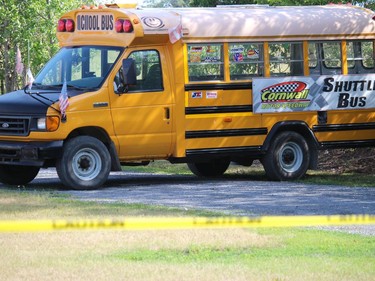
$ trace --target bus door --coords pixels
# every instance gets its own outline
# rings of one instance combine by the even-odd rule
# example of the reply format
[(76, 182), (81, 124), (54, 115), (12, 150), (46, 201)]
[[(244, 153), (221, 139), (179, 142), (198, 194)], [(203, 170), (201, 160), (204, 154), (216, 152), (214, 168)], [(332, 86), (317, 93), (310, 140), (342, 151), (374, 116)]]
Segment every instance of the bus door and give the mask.
[(172, 100), (169, 79), (165, 73), (167, 70), (167, 64), (162, 47), (149, 49), (139, 50), (128, 50), (128, 58), (134, 59), (136, 65), (137, 85), (130, 85), (126, 91), (120, 88), (124, 86), (119, 83), (119, 78), (122, 74), (121, 67), (114, 80), (113, 93), (111, 93), (111, 104), (114, 128), (119, 141), (120, 149), (119, 153), (120, 159), (145, 159), (164, 158), (171, 153), (172, 129), (171, 115), (172, 116), (171, 108)]

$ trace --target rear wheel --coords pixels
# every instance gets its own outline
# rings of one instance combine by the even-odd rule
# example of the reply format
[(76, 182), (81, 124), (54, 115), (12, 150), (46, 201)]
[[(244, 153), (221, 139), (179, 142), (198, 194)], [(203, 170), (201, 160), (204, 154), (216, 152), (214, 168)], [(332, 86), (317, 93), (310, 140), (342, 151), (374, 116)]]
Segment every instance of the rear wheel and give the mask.
[(111, 166), (111, 160), (109, 152), (106, 146), (96, 138), (88, 136), (80, 136), (69, 140), (64, 146), (63, 156), (56, 162), (56, 169), (60, 179), (64, 185), (76, 189), (94, 189), (100, 187), (107, 180)]
[(208, 162), (200, 162), (188, 163), (188, 166), (192, 173), (193, 173), (198, 176), (209, 177), (215, 177), (223, 175), (229, 166), (230, 162), (229, 160), (225, 159), (215, 159), (217, 160), (212, 160)]
[(0, 181), (5, 184), (14, 185), (23, 185), (28, 183), (32, 181), (37, 175), (39, 173), (40, 167), (28, 166), (22, 166), (4, 165), (0, 165)]
[(290, 131), (285, 131), (277, 135), (273, 140), (265, 156), (263, 157), (262, 162), (268, 178), (272, 180), (291, 180), (300, 178), (305, 175), (310, 163), (310, 156), (308, 144), (304, 138), (298, 133)]

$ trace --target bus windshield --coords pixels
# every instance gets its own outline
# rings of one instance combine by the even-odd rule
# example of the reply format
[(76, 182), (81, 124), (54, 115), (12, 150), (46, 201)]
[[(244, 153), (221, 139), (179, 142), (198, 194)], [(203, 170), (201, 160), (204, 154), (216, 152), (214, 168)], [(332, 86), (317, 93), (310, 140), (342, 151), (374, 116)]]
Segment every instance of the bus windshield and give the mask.
[(77, 47), (66, 47), (61, 49), (46, 65), (37, 76), (32, 87), (45, 88), (61, 87), (65, 80), (68, 86), (83, 90), (90, 89), (92, 90), (99, 89), (103, 82), (124, 49), (120, 47), (96, 46), (79, 46)]

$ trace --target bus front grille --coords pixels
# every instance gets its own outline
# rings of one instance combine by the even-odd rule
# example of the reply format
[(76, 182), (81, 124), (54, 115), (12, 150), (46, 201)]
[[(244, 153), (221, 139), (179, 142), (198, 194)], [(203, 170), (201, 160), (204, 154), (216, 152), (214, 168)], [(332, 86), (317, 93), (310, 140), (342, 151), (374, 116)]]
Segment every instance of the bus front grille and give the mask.
[(29, 118), (15, 117), (0, 117), (0, 135), (24, 136), (28, 135), (29, 131), (29, 126), (30, 120)]

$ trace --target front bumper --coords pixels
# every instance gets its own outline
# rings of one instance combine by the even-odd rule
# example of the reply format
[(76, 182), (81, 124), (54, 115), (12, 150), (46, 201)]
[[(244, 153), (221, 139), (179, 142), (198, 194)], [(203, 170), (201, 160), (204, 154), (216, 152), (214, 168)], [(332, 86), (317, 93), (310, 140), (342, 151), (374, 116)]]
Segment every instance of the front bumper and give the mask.
[(33, 166), (37, 166), (41, 167), (45, 165), (46, 160), (56, 159), (61, 157), (63, 148), (63, 141), (41, 142), (16, 142), (0, 141), (0, 165), (18, 165)]

